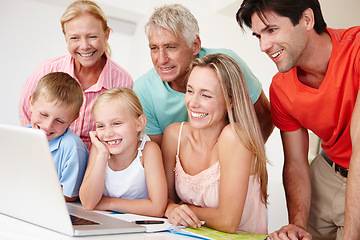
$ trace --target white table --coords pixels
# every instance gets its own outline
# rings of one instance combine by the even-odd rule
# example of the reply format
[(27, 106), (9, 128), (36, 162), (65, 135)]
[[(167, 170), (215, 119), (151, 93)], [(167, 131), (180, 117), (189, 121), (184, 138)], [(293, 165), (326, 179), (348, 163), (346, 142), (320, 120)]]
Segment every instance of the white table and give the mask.
[(149, 240), (185, 240), (196, 239), (189, 237), (176, 235), (169, 232), (145, 233), (118, 234), (114, 235), (88, 236), (90, 237), (72, 237), (59, 233), (25, 222), (2, 214), (0, 214), (0, 239), (3, 240), (60, 240), (67, 239), (90, 240), (95, 240), (99, 239), (103, 240), (113, 239), (136, 240), (140, 240), (144, 239)]

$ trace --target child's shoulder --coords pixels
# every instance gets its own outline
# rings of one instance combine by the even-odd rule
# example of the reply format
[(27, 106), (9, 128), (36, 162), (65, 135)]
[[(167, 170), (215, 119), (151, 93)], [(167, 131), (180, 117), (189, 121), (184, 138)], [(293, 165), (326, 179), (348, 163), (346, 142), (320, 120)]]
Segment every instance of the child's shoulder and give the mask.
[(84, 166), (86, 165), (89, 153), (85, 145), (79, 137), (68, 128), (62, 135), (57, 138), (50, 141), (49, 146), (51, 150), (54, 161), (60, 161), (64, 164), (70, 164), (70, 161), (73, 165), (75, 163)]
[(77, 135), (70, 130), (70, 128), (66, 128), (68, 129), (59, 137), (61, 147), (76, 148), (85, 148), (86, 150), (86, 146), (85, 145), (78, 135)]
[(150, 162), (150, 164), (158, 159), (161, 159), (161, 152), (160, 148), (157, 143), (150, 140), (150, 139), (146, 141), (144, 146), (142, 150), (142, 156), (141, 161), (144, 166), (145, 161), (149, 164)]
[(150, 139), (146, 141), (143, 149), (143, 152), (150, 151), (155, 151), (160, 150), (160, 148), (157, 143), (156, 144), (153, 140), (152, 142)]

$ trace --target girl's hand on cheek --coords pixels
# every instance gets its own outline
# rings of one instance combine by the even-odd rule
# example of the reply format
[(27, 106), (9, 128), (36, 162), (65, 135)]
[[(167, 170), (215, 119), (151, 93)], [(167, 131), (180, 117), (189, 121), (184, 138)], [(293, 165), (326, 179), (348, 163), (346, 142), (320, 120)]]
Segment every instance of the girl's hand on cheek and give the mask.
[(97, 135), (97, 132), (95, 131), (90, 131), (89, 133), (91, 140), (92, 143), (96, 148), (98, 152), (98, 153), (102, 153), (107, 154), (107, 156), (110, 154), (107, 147), (100, 141)]

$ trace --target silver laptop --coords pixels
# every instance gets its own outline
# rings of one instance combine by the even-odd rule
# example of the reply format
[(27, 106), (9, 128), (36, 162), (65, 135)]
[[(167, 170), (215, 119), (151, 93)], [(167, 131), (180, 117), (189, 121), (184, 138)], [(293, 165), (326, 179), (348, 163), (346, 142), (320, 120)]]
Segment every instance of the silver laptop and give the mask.
[[(88, 211), (75, 204), (66, 203), (62, 191), (52, 159), (47, 139), (43, 131), (27, 128), (4, 125), (0, 125), (0, 213), (55, 231), (68, 235), (73, 236), (95, 235), (125, 233), (141, 232), (145, 232), (145, 227), (95, 212)], [(81, 221), (78, 220), (79, 217), (87, 220)]]

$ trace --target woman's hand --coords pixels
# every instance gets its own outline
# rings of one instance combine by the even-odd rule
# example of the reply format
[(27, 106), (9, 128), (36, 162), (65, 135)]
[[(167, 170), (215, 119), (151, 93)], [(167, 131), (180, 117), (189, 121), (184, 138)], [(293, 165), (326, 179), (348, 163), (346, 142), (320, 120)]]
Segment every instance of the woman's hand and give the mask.
[(201, 227), (202, 223), (201, 222), (195, 214), (187, 205), (183, 204), (184, 205), (178, 205), (171, 211), (169, 216), (168, 217), (169, 222), (174, 225), (178, 226), (179, 225), (183, 225), (181, 226), (196, 228)]

